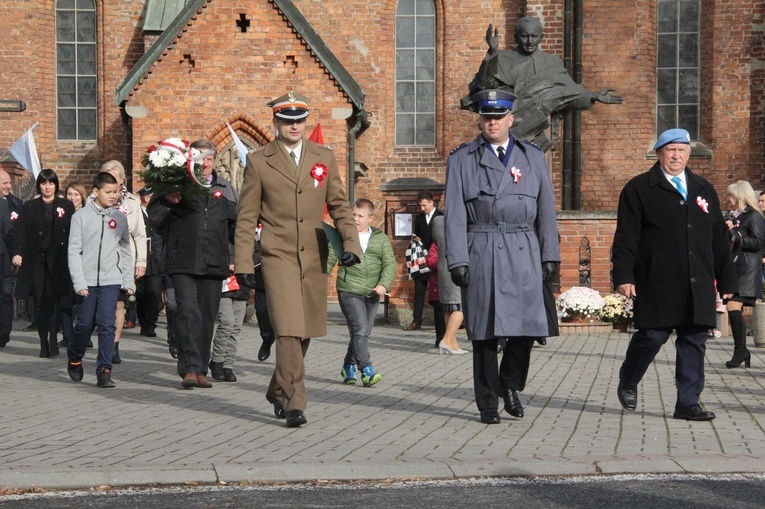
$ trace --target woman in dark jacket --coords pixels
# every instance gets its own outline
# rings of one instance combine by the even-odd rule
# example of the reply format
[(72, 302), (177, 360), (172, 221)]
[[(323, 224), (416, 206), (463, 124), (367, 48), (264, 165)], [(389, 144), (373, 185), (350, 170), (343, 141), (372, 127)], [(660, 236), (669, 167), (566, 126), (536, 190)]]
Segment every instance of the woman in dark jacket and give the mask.
[(733, 210), (726, 217), (739, 285), (739, 293), (726, 302), (728, 315), (734, 342), (734, 352), (731, 360), (725, 363), (728, 368), (738, 367), (744, 362), (746, 367), (750, 366), (751, 355), (746, 346), (746, 328), (742, 312), (743, 306), (753, 307), (757, 298), (762, 295), (762, 275), (761, 262), (765, 245), (765, 220), (752, 187), (748, 182), (739, 180), (727, 188), (728, 201)]
[(36, 189), (39, 196), (26, 202), (19, 219), (13, 263), (19, 270), (15, 293), (16, 299), (26, 299), (30, 293), (34, 296), (35, 306), (35, 319), (41, 346), (40, 357), (55, 357), (59, 355), (59, 348), (56, 340), (58, 312), (60, 308), (60, 299), (72, 299), (73, 289), (68, 268), (68, 241), (71, 218), (75, 211), (72, 202), (57, 196), (59, 189), (59, 179), (52, 169), (43, 169), (38, 176), (36, 182)]

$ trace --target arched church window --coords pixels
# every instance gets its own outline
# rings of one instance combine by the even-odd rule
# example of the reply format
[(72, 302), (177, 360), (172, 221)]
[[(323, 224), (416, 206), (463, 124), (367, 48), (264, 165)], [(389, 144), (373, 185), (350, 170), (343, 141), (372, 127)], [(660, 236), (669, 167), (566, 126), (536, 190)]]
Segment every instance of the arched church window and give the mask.
[(57, 117), (57, 140), (97, 140), (96, 25), (96, 13), (94, 0), (56, 0), (56, 83)]
[(396, 110), (396, 145), (435, 145), (435, 8), (433, 0), (399, 0), (396, 13)]
[(657, 41), (657, 96), (656, 128), (657, 134), (669, 129), (679, 127), (687, 130), (693, 140), (697, 140), (699, 135), (699, 76), (700, 40), (699, 33), (701, 4), (700, 0), (658, 0)]

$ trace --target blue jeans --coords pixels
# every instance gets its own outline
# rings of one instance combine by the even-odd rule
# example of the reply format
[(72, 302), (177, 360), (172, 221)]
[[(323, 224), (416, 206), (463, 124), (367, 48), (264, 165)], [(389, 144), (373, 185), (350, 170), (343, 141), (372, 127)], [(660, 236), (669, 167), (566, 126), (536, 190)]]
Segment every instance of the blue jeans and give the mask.
[(98, 326), (98, 341), (97, 372), (103, 368), (112, 369), (111, 361), (114, 349), (116, 310), (120, 289), (120, 285), (109, 285), (105, 286), (88, 286), (88, 296), (84, 297), (77, 295), (75, 299), (76, 307), (72, 340), (68, 346), (68, 359), (74, 361), (80, 361), (85, 353), (87, 343), (95, 327)]
[(338, 296), (341, 309), (346, 319), (350, 335), (350, 341), (343, 365), (357, 364), (359, 369), (372, 366), (368, 345), (369, 336), (373, 327), (380, 299), (376, 293), (371, 296), (362, 296), (351, 293), (338, 291)]

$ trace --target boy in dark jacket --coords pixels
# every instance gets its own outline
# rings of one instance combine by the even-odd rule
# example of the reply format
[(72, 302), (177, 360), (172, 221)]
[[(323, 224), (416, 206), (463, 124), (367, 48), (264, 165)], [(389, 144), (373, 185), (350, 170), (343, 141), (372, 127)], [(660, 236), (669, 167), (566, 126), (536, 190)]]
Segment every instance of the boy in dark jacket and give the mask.
[[(346, 319), (350, 335), (350, 341), (341, 372), (345, 384), (356, 384), (356, 366), (361, 372), (363, 386), (371, 386), (381, 381), (381, 375), (374, 370), (369, 352), (368, 341), (375, 319), (380, 300), (389, 290), (394, 278), (396, 267), (395, 257), (390, 241), (385, 233), (369, 225), (374, 213), (374, 205), (370, 200), (361, 198), (354, 203), (353, 214), (362, 250), (361, 262), (351, 267), (340, 267), (337, 277), (337, 291), (341, 309)], [(332, 270), (337, 260), (334, 250), (330, 248), (327, 269), (328, 273)]]
[(100, 172), (93, 183), (93, 198), (74, 214), (71, 221), (68, 251), (68, 265), (77, 299), (76, 318), (72, 340), (68, 347), (68, 374), (73, 381), (81, 381), (83, 377), (82, 360), (86, 350), (86, 345), (96, 325), (98, 329), (97, 386), (103, 388), (116, 387), (111, 378), (112, 358), (114, 348), (116, 308), (120, 290), (124, 288), (130, 296), (135, 292), (134, 274), (127, 219), (123, 213), (113, 208), (119, 192), (119, 186), (115, 177), (108, 172)]

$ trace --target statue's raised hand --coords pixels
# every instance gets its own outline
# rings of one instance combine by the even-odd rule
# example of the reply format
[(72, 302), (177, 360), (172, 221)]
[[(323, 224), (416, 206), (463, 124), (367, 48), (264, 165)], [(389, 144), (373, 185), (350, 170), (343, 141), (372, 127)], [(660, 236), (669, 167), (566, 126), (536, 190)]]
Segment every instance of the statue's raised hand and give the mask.
[(623, 102), (623, 98), (619, 95), (611, 93), (615, 90), (614, 89), (604, 88), (597, 93), (594, 100), (605, 104), (620, 104)]
[(486, 33), (485, 39), (489, 47), (489, 53), (494, 53), (498, 51), (499, 42), (498, 29), (493, 27), (493, 24), (489, 24)]

